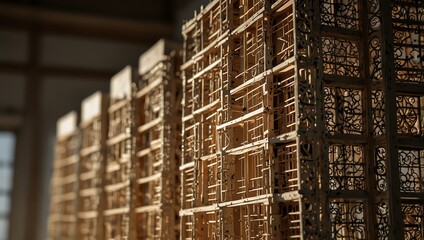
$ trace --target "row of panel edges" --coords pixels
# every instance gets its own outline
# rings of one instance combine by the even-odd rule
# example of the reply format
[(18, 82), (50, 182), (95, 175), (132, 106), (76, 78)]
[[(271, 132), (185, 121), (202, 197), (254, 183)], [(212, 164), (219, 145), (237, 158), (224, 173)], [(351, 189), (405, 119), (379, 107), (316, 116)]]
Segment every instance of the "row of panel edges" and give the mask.
[(295, 80), (294, 25), (293, 4), (289, 1), (278, 1), (272, 5), (266, 1), (214, 1), (183, 26), (184, 46), (184, 62), (181, 68), (183, 84), (182, 133), (183, 137), (181, 175), (181, 239), (300, 239), (300, 222), (296, 151), (295, 92)]
[(309, 0), (213, 0), (182, 27), (183, 46), (162, 40), (141, 56), (137, 71), (128, 66), (111, 78), (110, 94), (96, 93), (82, 102), (80, 125), (75, 111), (58, 120), (56, 152), (52, 185), (52, 201), (49, 229), (50, 239), (193, 239), (400, 239), (421, 239), (424, 235), (424, 106), (424, 5), (421, 1), (397, 0), (390, 5), (381, 0), (354, 1), (334, 0), (313, 1)]
[(181, 109), (179, 108), (181, 83), (178, 66), (181, 61), (181, 51), (178, 44), (162, 39), (140, 57), (138, 71), (128, 66), (111, 78), (109, 94), (98, 92), (82, 101), (80, 124), (76, 112), (71, 112), (58, 120), (56, 150), (52, 182), (52, 201), (49, 219), (49, 239), (126, 239), (130, 237), (140, 239), (178, 239), (179, 229), (174, 226), (179, 226), (179, 180), (178, 167), (180, 163), (180, 153), (181, 137), (177, 133), (181, 127)]

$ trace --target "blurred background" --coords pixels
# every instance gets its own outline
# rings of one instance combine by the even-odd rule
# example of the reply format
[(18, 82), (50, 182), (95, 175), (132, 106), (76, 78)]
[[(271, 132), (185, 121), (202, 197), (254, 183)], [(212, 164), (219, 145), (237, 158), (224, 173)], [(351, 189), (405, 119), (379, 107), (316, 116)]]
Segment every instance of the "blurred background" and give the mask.
[(0, 240), (13, 239), (23, 239), (40, 240), (46, 238), (47, 218), (49, 207), (50, 181), (52, 166), (57, 119), (72, 110), (80, 111), (81, 100), (97, 90), (108, 92), (110, 77), (128, 64), (137, 65), (139, 55), (159, 39), (164, 37), (182, 42), (181, 29), (184, 20), (191, 19), (202, 4), (206, 5), (209, 0), (70, 0), (0, 0)]

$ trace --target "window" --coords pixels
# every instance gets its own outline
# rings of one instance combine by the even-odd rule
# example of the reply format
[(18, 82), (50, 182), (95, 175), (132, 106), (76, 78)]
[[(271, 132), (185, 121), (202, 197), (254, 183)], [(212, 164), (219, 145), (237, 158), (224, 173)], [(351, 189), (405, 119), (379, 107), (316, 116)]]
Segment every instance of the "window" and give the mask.
[(11, 193), (13, 174), (13, 164), (14, 156), (15, 140), (15, 136), (13, 132), (8, 132), (0, 131), (0, 240), (4, 240), (8, 239), (9, 222), (9, 218), (11, 199)]

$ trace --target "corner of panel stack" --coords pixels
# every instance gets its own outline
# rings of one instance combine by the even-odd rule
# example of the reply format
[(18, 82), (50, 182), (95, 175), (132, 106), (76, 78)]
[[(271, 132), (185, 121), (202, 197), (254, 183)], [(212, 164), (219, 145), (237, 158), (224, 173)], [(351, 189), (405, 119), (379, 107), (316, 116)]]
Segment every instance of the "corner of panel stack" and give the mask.
[(51, 199), (49, 219), (48, 239), (74, 239), (75, 235), (77, 219), (76, 217), (77, 211), (78, 189), (79, 156), (80, 144), (80, 134), (77, 123), (78, 119), (77, 112), (73, 111), (60, 118), (57, 122), (56, 134), (55, 153), (53, 167), (53, 173), (51, 181)]
[(105, 182), (106, 158), (106, 144), (108, 129), (108, 118), (109, 94), (97, 91), (82, 101), (81, 108), (81, 123), (80, 121), (81, 137), (80, 164), (78, 178), (79, 182), (78, 201), (78, 212), (77, 216), (78, 222), (76, 235), (78, 239), (104, 239), (103, 222), (103, 211), (106, 203), (106, 199), (104, 194), (103, 187)]
[(182, 31), (184, 38), (184, 60), (182, 66), (183, 92), (183, 151), (181, 168), (182, 194), (181, 225), (182, 239), (225, 239), (232, 238), (251, 239), (255, 238), (274, 239), (300, 239), (299, 210), (299, 202), (297, 169), (294, 97), (294, 71), (295, 65), (294, 48), (293, 1), (233, 1), (217, 0), (210, 3), (183, 26)]
[(148, 50), (140, 56), (139, 61), (137, 88), (134, 100), (135, 110), (135, 126), (134, 130), (135, 144), (133, 192), (134, 191), (133, 203), (134, 219), (135, 225), (134, 229), (137, 239), (179, 239), (179, 232), (180, 182), (178, 168), (180, 164), (181, 149), (181, 83), (179, 67), (181, 63), (181, 48), (179, 44), (162, 38)]
[(133, 112), (134, 110), (132, 101), (136, 76), (135, 70), (131, 66), (127, 66), (111, 78), (110, 86), (110, 105), (107, 110), (109, 119), (107, 139), (106, 143), (107, 153), (104, 181), (105, 200), (105, 204), (103, 213), (104, 217), (104, 235), (105, 239), (128, 239), (130, 235), (131, 223), (131, 190), (130, 183), (133, 167), (132, 163), (133, 147), (134, 142), (132, 135), (132, 131), (134, 123), (133, 118)]

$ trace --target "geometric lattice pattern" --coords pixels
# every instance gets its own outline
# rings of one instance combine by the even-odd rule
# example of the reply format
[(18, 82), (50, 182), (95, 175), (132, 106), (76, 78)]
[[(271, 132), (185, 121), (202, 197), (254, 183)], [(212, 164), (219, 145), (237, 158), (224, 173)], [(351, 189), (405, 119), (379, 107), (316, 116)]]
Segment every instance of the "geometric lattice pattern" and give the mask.
[[(375, 0), (359, 1), (329, 0), (259, 1), (221, 1), (212, 2), (182, 28), (185, 41), (185, 57), (183, 67), (183, 156), (181, 169), (182, 185), (182, 239), (214, 238), (218, 239), (235, 238), (243, 229), (247, 229), (242, 238), (252, 238), (251, 231), (267, 239), (424, 239), (422, 224), (424, 133), (424, 2), (403, 0), (390, 2)], [(255, 218), (248, 214), (239, 219), (244, 209), (260, 209), (263, 195), (277, 204), (267, 204), (270, 212), (264, 211), (258, 215), (272, 220), (256, 225), (250, 222)], [(263, 230), (257, 226), (269, 226)]]
[(103, 189), (103, 184), (105, 172), (106, 141), (108, 128), (107, 115), (107, 108), (109, 104), (109, 99), (108, 95), (96, 92), (84, 100), (81, 105), (81, 121), (80, 125), (81, 133), (80, 165), (78, 173), (78, 197), (77, 232), (77, 238), (88, 239), (97, 239), (104, 238), (103, 231), (103, 212), (105, 201), (105, 197)]
[[(108, 135), (99, 139), (99, 133), (105, 129), (105, 123), (98, 119), (81, 124), (84, 137), (80, 152), (76, 126), (58, 137), (49, 232), (49, 238), (71, 239), (77, 222), (80, 237), (115, 239), (336, 239), (344, 240), (369, 239), (424, 239), (424, 0), (263, 0), (214, 0), (183, 25), (182, 32), (184, 37), (183, 60), (179, 61), (178, 47), (159, 43), (141, 57), (138, 75), (129, 66), (113, 78), (107, 116)], [(91, 171), (104, 171), (98, 189)], [(104, 160), (104, 170), (95, 165)], [(98, 198), (91, 189), (103, 194)], [(106, 148), (104, 153), (92, 149)], [(88, 228), (99, 228), (89, 233)]]
[(77, 222), (78, 188), (79, 154), (80, 143), (79, 138), (79, 132), (77, 126), (77, 112), (70, 112), (59, 119), (57, 123), (57, 138), (55, 148), (55, 160), (53, 166), (53, 173), (51, 185), (51, 200), (48, 231), (48, 239), (76, 239)]
[(134, 233), (136, 239), (167, 239), (171, 240), (178, 239), (179, 233), (178, 228), (179, 224), (178, 212), (180, 203), (179, 180), (178, 168), (180, 161), (180, 137), (177, 133), (181, 127), (181, 119), (174, 116), (181, 116), (180, 97), (181, 80), (177, 78), (179, 69), (175, 67), (180, 65), (181, 58), (177, 46), (169, 41), (161, 40), (140, 57), (137, 86), (138, 90), (134, 99), (135, 108), (134, 113), (135, 124), (134, 128), (135, 142), (135, 150), (133, 164), (132, 194), (134, 221)]

